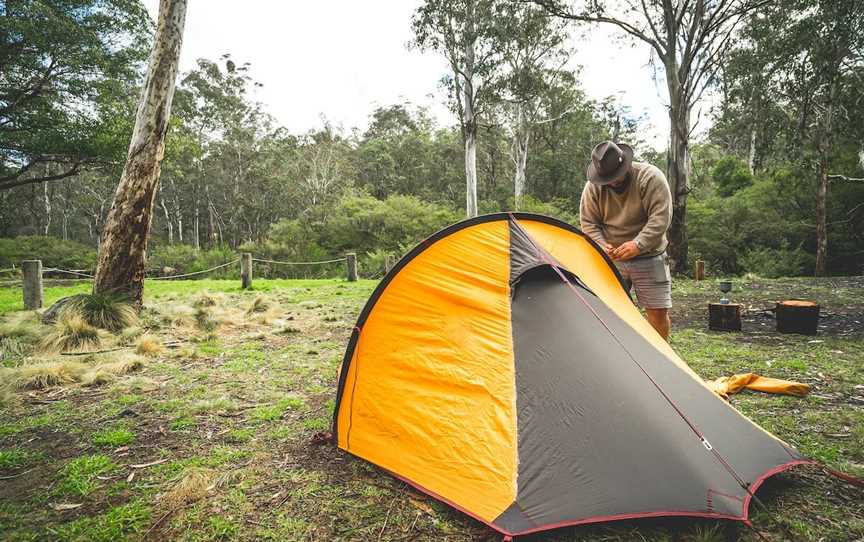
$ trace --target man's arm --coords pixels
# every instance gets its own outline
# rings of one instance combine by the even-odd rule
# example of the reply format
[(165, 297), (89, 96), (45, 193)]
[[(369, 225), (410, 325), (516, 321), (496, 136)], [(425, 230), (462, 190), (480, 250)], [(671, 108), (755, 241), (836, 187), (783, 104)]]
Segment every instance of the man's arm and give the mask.
[(643, 199), (643, 205), (648, 216), (647, 222), (634, 240), (639, 248), (640, 252), (644, 252), (649, 249), (658, 245), (671, 224), (672, 214), (672, 200), (669, 185), (664, 175), (659, 170), (652, 172), (651, 178), (647, 179)]
[(599, 206), (599, 191), (590, 182), (586, 182), (581, 195), (580, 204), (580, 224), (581, 230), (597, 243), (600, 247), (605, 249), (608, 244), (602, 232), (602, 217)]

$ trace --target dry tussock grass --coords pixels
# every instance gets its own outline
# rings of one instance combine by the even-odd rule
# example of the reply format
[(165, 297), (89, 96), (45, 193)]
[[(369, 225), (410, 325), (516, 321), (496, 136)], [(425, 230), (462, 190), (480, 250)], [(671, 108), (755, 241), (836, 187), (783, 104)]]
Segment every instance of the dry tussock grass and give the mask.
[(113, 382), (119, 376), (140, 370), (144, 366), (144, 362), (142, 358), (136, 355), (127, 353), (112, 361), (99, 363), (94, 366), (82, 374), (80, 378), (80, 383), (85, 386), (101, 386)]
[[(0, 388), (0, 408), (8, 409), (18, 405), (20, 402), (20, 400), (16, 394), (12, 390), (4, 386)], [(4, 371), (0, 371), (0, 380), (5, 381)]]
[(90, 324), (79, 315), (71, 311), (64, 311), (49, 333), (43, 337), (40, 343), (40, 349), (44, 352), (59, 352), (78, 351), (98, 349), (103, 342), (98, 329)]
[(127, 353), (98, 362), (92, 357), (87, 360), (76, 360), (56, 358), (43, 359), (13, 368), (0, 370), (0, 394), (8, 394), (13, 391), (45, 389), (51, 387), (80, 383), (85, 386), (98, 386), (114, 381), (116, 377), (136, 371), (143, 367), (143, 358)]
[(5, 388), (15, 390), (29, 390), (40, 389), (77, 382), (88, 368), (85, 364), (76, 361), (59, 360), (55, 361), (43, 361), (7, 370), (3, 380)]
[(202, 292), (195, 297), (192, 302), (192, 306), (196, 308), (211, 307), (218, 305), (221, 300), (223, 296), (209, 292)]
[(161, 495), (159, 499), (163, 505), (170, 509), (176, 509), (198, 501), (204, 497), (215, 488), (216, 472), (212, 470), (198, 467), (192, 467), (185, 470), (183, 476), (165, 493)]
[(258, 313), (262, 313), (267, 311), (271, 308), (271, 304), (270, 300), (266, 297), (262, 295), (258, 295), (249, 306), (246, 311), (247, 315), (253, 315)]
[(0, 339), (15, 339), (25, 344), (32, 345), (39, 343), (45, 335), (52, 328), (41, 323), (39, 315), (36, 312), (30, 311), (13, 314), (5, 318), (0, 327)]
[(219, 319), (214, 316), (213, 311), (207, 308), (200, 307), (194, 312), (195, 323), (196, 327), (201, 331), (209, 333), (214, 331), (219, 327), (220, 323)]
[(94, 327), (107, 330), (113, 333), (117, 333), (126, 328), (138, 323), (138, 314), (127, 298), (114, 294), (85, 294), (74, 297), (62, 310), (61, 318), (67, 315), (79, 317)]
[(160, 384), (154, 380), (143, 376), (136, 376), (123, 380), (125, 381), (120, 382), (118, 387), (125, 392), (128, 393), (149, 392), (158, 390), (160, 388)]
[(132, 326), (122, 330), (118, 337), (118, 344), (125, 345), (127, 346), (132, 344), (140, 337), (145, 333), (145, 329), (141, 327), (137, 326)]
[(136, 353), (140, 355), (151, 356), (157, 356), (164, 350), (164, 346), (159, 338), (153, 335), (142, 335), (139, 339), (136, 346)]

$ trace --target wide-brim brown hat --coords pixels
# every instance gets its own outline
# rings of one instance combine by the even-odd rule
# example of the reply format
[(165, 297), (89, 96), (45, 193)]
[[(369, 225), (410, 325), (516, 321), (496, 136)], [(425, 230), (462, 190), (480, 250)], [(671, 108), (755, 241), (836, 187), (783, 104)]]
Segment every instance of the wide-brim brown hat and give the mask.
[(591, 162), (588, 167), (587, 172), (588, 181), (602, 186), (613, 182), (621, 178), (628, 172), (633, 161), (634, 152), (632, 147), (624, 143), (617, 143), (610, 141), (604, 141), (595, 146), (592, 152)]

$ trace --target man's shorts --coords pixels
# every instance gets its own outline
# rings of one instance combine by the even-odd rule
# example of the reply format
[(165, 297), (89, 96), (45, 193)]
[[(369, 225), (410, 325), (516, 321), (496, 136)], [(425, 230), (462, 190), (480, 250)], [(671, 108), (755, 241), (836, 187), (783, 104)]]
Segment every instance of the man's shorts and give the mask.
[(648, 257), (639, 257), (626, 261), (614, 261), (615, 264), (628, 286), (635, 290), (639, 306), (646, 309), (668, 309), (672, 307), (671, 290), (671, 278), (667, 255), (664, 253), (658, 256)]

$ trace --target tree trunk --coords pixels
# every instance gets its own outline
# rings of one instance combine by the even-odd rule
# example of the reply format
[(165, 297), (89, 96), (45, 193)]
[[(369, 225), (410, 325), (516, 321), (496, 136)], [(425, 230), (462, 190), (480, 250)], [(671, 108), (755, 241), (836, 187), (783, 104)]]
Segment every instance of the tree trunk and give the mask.
[(173, 205), (177, 223), (177, 234), (178, 242), (182, 244), (184, 242), (183, 231), (183, 217), (182, 208), (180, 203), (176, 184), (173, 178), (171, 178), (170, 183), (173, 200)]
[(160, 172), (160, 164), (164, 154), (164, 138), (168, 128), (186, 14), (186, 0), (160, 0), (159, 16), (153, 49), (136, 116), (136, 120), (123, 172), (102, 235), (93, 292), (119, 292), (126, 295), (140, 308), (142, 300), (146, 250)]
[[(44, 227), (44, 235), (47, 236), (49, 235), (50, 228), (52, 216), (52, 211), (51, 198), (49, 192), (49, 182), (43, 182), (43, 191), (46, 219)], [(50, 174), (50, 168), (49, 170), (49, 176)]]
[(163, 195), (160, 199), (160, 204), (163, 210), (163, 213), (165, 217), (168, 236), (168, 244), (173, 246), (174, 240), (173, 223), (167, 206)]
[(667, 175), (672, 197), (673, 216), (667, 234), (669, 243), (668, 252), (673, 271), (683, 273), (687, 271), (688, 240), (686, 226), (686, 211), (691, 165), (689, 150), (690, 113), (677, 78), (677, 65), (666, 65), (670, 99), (670, 142), (667, 163)]
[[(478, 215), (476, 157), (477, 127), (474, 108), (474, 90), (473, 81), (475, 56), (473, 40), (466, 40), (463, 93), (463, 130), (465, 141), (466, 202), (466, 215), (470, 218)], [(467, 7), (466, 20), (466, 35), (474, 35), (474, 7), (473, 2), (469, 2)]]
[(819, 173), (816, 194), (816, 237), (817, 238), (815, 276), (827, 276), (827, 251), (828, 245), (827, 222), (827, 195), (828, 189), (829, 155), (831, 151), (832, 141), (833, 117), (834, 105), (838, 89), (839, 77), (835, 74), (828, 96), (828, 102), (825, 108), (825, 114), (817, 147), (819, 155)]
[(201, 248), (200, 240), (200, 186), (196, 183), (194, 208), (193, 225), (194, 245), (197, 251)]
[(827, 150), (820, 148), (819, 174), (818, 176), (816, 196), (816, 236), (817, 238), (815, 276), (825, 276), (827, 273), (827, 244), (828, 244), (826, 219), (827, 213), (826, 205), (828, 184), (828, 165)]
[(514, 180), (514, 202), (516, 211), (521, 208), (523, 199), (525, 192), (527, 159), (530, 136), (530, 132), (528, 124), (525, 120), (525, 114), (521, 105), (517, 105), (517, 126), (513, 141), (515, 169)]
[(751, 128), (749, 148), (748, 165), (749, 170), (751, 175), (755, 175), (756, 153), (756, 143), (757, 131), (755, 126)]

